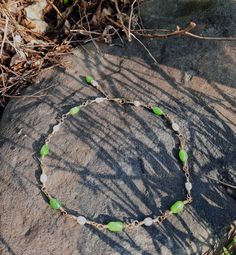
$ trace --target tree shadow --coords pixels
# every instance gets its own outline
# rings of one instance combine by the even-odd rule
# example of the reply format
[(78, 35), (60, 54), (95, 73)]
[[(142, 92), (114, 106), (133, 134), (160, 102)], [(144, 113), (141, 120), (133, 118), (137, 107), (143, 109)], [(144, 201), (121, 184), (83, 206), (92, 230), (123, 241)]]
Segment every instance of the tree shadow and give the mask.
[[(153, 54), (160, 64), (176, 68), (184, 73), (190, 72), (211, 82), (224, 84), (228, 86), (235, 87), (235, 80), (236, 76), (235, 69), (235, 63), (236, 59), (235, 52), (235, 42), (231, 42), (203, 41), (184, 37), (179, 38), (172, 38), (165, 40), (160, 40), (156, 39), (145, 41), (146, 46)], [(160, 1), (150, 0), (144, 2), (144, 8), (141, 9), (141, 14), (145, 28), (171, 29), (175, 30), (177, 25), (184, 27), (192, 21), (196, 23), (197, 27), (193, 32), (202, 36), (219, 37), (236, 37), (236, 5), (235, 1), (229, 0), (223, 1), (219, 0), (199, 1), (184, 1), (180, 0), (174, 1)]]
[(3, 247), (2, 249), (0, 245), (0, 252), (4, 252), (5, 251), (9, 253), (7, 254), (15, 255), (16, 255), (16, 254), (9, 245), (4, 239), (4, 237), (3, 239), (0, 235), (0, 243)]
[[(193, 203), (179, 216), (173, 218), (163, 224), (117, 234), (99, 231), (91, 227), (80, 227), (70, 222), (60, 225), (60, 219), (49, 213), (47, 218), (43, 217), (45, 228), (49, 225), (55, 238), (65, 230), (72, 234), (64, 244), (68, 242), (76, 254), (202, 254), (204, 249), (211, 246), (220, 236), (222, 230), (235, 219), (236, 204), (234, 199), (227, 194), (225, 189), (217, 183), (209, 179), (207, 175), (227, 177), (230, 170), (235, 169), (235, 130), (236, 126), (233, 116), (235, 112), (235, 102), (234, 85), (228, 71), (221, 70), (226, 76), (220, 78), (208, 69), (203, 73), (199, 71), (202, 61), (193, 67), (189, 60), (193, 47), (192, 58), (198, 55), (202, 48), (210, 45), (221, 48), (220, 44), (178, 38), (166, 41), (166, 47), (153, 41), (152, 48), (162, 52), (161, 65), (154, 65), (147, 53), (139, 43), (135, 41), (123, 48), (100, 46), (103, 54), (99, 55), (90, 44), (85, 51), (81, 49), (75, 52), (74, 57), (69, 57), (71, 68), (66, 71), (57, 69), (40, 81), (39, 86), (28, 88), (26, 94), (55, 84), (49, 92), (49, 96), (44, 98), (17, 101), (13, 99), (8, 105), (1, 124), (10, 130), (12, 118), (17, 124), (17, 132), (1, 130), (3, 144), (9, 144), (19, 151), (26, 151), (20, 158), (23, 162), (27, 154), (37, 154), (44, 141), (46, 134), (50, 132), (59, 115), (86, 99), (98, 96), (98, 92), (84, 83), (84, 75), (91, 74), (112, 95), (159, 105), (175, 118), (188, 138), (191, 175), (193, 186)], [(51, 154), (47, 160), (50, 192), (65, 202), (65, 206), (74, 213), (79, 212), (87, 217), (104, 223), (116, 219), (142, 219), (147, 216), (156, 216), (168, 209), (173, 202), (184, 198), (184, 179), (177, 159), (178, 147), (174, 134), (163, 121), (140, 108), (105, 103), (98, 105), (94, 104), (82, 110), (79, 115), (66, 121), (62, 129), (55, 135), (50, 144)], [(11, 182), (22, 192), (31, 194), (29, 190), (38, 188), (38, 179), (39, 173), (38, 164), (32, 156), (20, 168), (3, 155), (2, 161), (9, 172)], [(13, 238), (3, 231), (2, 240), (14, 250)], [(195, 76), (186, 82), (185, 73), (190, 67), (195, 70)], [(27, 143), (16, 135), (21, 128), (27, 133)], [(46, 203), (42, 199), (41, 206), (33, 205), (32, 211), (37, 211)], [(44, 254), (51, 254), (50, 245), (45, 242), (45, 246), (50, 252)], [(42, 240), (31, 237), (31, 243)], [(61, 254), (59, 250), (54, 250), (52, 254)], [(187, 47), (187, 58), (182, 52)], [(48, 223), (54, 217), (54, 224)], [(42, 215), (47, 210), (43, 206)], [(79, 238), (72, 240), (73, 234)], [(1, 179), (6, 180), (4, 175)]]

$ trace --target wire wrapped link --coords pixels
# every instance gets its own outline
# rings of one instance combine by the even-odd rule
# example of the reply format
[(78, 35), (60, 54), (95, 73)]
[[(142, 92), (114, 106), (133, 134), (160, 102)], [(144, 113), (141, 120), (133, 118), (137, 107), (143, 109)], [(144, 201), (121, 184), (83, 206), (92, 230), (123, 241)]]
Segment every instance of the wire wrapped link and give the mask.
[(184, 164), (183, 169), (183, 170), (187, 175), (189, 172), (189, 168), (188, 164)]
[(67, 216), (68, 212), (62, 207), (59, 208), (59, 209), (61, 212), (63, 216)]
[(46, 188), (44, 185), (41, 189), (41, 190), (48, 199), (49, 199), (53, 198), (51, 196), (46, 189)]
[(184, 204), (188, 204), (192, 202), (192, 198), (191, 194), (187, 194), (186, 199), (184, 202)]
[(71, 214), (70, 215), (67, 211), (67, 214), (64, 216), (68, 219), (71, 219), (75, 221), (77, 221), (77, 217)]
[(161, 224), (166, 218), (162, 215), (157, 217), (152, 221), (155, 223)]
[(186, 141), (185, 137), (181, 134), (177, 134), (178, 138), (179, 136), (179, 140), (180, 146), (179, 144), (179, 149), (183, 149), (186, 145)]
[(87, 221), (86, 224), (92, 225), (94, 227), (100, 230), (105, 230), (107, 228), (106, 225), (101, 224), (93, 221)]
[(63, 124), (65, 120), (68, 116), (68, 113), (64, 113), (66, 114), (63, 114), (59, 120), (59, 123), (62, 124)]
[(173, 121), (171, 117), (170, 118), (169, 114), (165, 114), (164, 116), (166, 120), (170, 123), (174, 122)]
[(93, 103), (95, 101), (93, 100), (88, 100), (86, 101), (80, 105), (81, 109), (83, 107), (85, 107)]
[(190, 176), (189, 172), (185, 172), (185, 176), (188, 181), (190, 178)]
[(53, 133), (49, 134), (45, 141), (45, 144), (48, 144), (50, 142), (50, 138), (51, 139), (53, 134), (51, 134)]
[(183, 167), (183, 171), (185, 176), (186, 182), (190, 182), (190, 177), (189, 168), (188, 164), (185, 164)]
[(140, 223), (142, 223), (137, 220), (132, 220), (132, 222), (131, 223), (127, 223), (125, 224), (125, 228), (129, 229), (133, 229), (141, 225)]
[(152, 109), (152, 107), (146, 104), (144, 105), (142, 105), (145, 109), (150, 110)]
[(116, 102), (121, 105), (126, 104), (124, 103), (129, 103), (123, 98), (117, 98), (113, 97), (115, 98), (110, 98), (107, 100), (111, 101)]
[(63, 119), (67, 118), (68, 114), (66, 113), (62, 115), (61, 119)]
[(161, 223), (172, 215), (171, 211), (167, 211), (162, 215), (158, 216), (154, 219), (153, 220), (154, 224), (155, 223), (161, 224)]

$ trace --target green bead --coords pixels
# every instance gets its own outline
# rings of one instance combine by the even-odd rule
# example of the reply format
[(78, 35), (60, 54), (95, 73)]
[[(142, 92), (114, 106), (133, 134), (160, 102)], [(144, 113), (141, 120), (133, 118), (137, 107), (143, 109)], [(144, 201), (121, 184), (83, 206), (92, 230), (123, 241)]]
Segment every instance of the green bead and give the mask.
[(182, 162), (182, 163), (186, 163), (188, 159), (188, 155), (186, 151), (182, 149), (179, 151), (179, 157)]
[(49, 148), (48, 144), (44, 144), (40, 150), (40, 153), (41, 157), (47, 156), (49, 153)]
[(86, 77), (86, 82), (89, 84), (91, 84), (93, 80), (93, 78), (89, 75), (87, 76)]
[(175, 214), (178, 214), (183, 210), (184, 206), (184, 202), (182, 201), (177, 201), (171, 206), (170, 211)]
[(80, 106), (76, 106), (76, 107), (71, 108), (69, 112), (70, 115), (76, 115), (80, 110)]
[(122, 231), (124, 227), (124, 223), (122, 222), (109, 222), (107, 225), (108, 230), (112, 232), (120, 232)]
[(52, 209), (57, 209), (61, 208), (61, 202), (58, 200), (54, 198), (51, 198), (50, 201), (50, 205)]
[(231, 255), (231, 254), (226, 247), (223, 247), (223, 249), (224, 255)]
[(159, 116), (165, 115), (164, 114), (164, 112), (158, 107), (153, 107), (152, 110), (154, 113), (155, 114)]

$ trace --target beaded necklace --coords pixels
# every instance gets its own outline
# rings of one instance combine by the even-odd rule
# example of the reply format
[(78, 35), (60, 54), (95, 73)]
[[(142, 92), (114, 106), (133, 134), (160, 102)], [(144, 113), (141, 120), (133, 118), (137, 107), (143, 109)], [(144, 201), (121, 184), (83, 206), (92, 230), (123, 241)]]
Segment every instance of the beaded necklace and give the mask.
[[(53, 126), (52, 130), (46, 138), (44, 144), (40, 150), (40, 159), (39, 157), (41, 172), (40, 178), (41, 186), (41, 190), (48, 199), (49, 204), (52, 209), (58, 210), (67, 218), (71, 218), (81, 225), (85, 225), (86, 224), (91, 225), (100, 230), (108, 230), (112, 232), (120, 232), (126, 229), (132, 229), (143, 225), (146, 226), (150, 226), (153, 224), (160, 224), (169, 217), (174, 214), (179, 214), (184, 209), (185, 205), (192, 202), (191, 192), (192, 186), (190, 179), (188, 161), (188, 155), (186, 149), (186, 140), (179, 130), (179, 126), (168, 114), (164, 113), (162, 109), (157, 106), (151, 107), (138, 101), (130, 101), (123, 98), (109, 97), (99, 84), (90, 76), (86, 76), (86, 82), (96, 88), (104, 97), (98, 97), (93, 100), (88, 100), (81, 104), (73, 107), (66, 113), (62, 115), (57, 124)], [(182, 165), (182, 169), (185, 177), (185, 182), (186, 198), (183, 200), (179, 200), (170, 206), (170, 209), (163, 213), (163, 214), (153, 218), (149, 217), (144, 218), (142, 221), (136, 220), (130, 220), (129, 222), (117, 221), (112, 221), (105, 224), (90, 220), (78, 213), (73, 214), (63, 207), (62, 202), (47, 192), (46, 183), (48, 178), (46, 174), (46, 167), (44, 159), (49, 153), (49, 146), (50, 140), (56, 132), (58, 132), (61, 126), (67, 118), (72, 117), (79, 113), (83, 108), (95, 103), (99, 104), (105, 101), (115, 102), (121, 105), (127, 104), (137, 107), (141, 107), (146, 110), (165, 120), (179, 139), (179, 159)]]

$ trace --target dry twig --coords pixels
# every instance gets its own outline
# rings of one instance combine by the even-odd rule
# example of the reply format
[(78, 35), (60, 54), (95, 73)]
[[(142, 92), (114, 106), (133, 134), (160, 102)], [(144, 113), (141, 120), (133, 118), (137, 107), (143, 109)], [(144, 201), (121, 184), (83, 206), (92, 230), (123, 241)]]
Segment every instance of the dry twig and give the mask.
[(3, 62), (3, 59), (2, 58), (4, 45), (7, 38), (8, 26), (9, 19), (8, 16), (5, 16), (5, 27), (3, 32), (4, 32), (3, 38), (1, 46), (0, 55), (1, 62)]
[(230, 184), (222, 181), (218, 179), (211, 176), (206, 176), (206, 177), (219, 183), (223, 185), (231, 188), (236, 189), (236, 186)]
[(129, 19), (128, 30), (128, 41), (130, 42), (132, 40), (131, 37), (131, 31), (130, 33), (131, 29), (131, 25), (133, 14), (134, 5), (136, 2), (136, 0), (134, 0), (131, 6), (131, 10)]
[[(123, 33), (129, 42), (133, 38), (141, 44), (156, 64), (158, 62), (139, 38), (150, 38), (165, 39), (170, 37), (183, 36), (188, 36), (195, 39), (204, 40), (235, 41), (236, 38), (212, 37), (206, 37), (194, 34), (192, 31), (197, 25), (192, 21), (187, 27), (182, 29), (178, 27), (173, 31), (163, 29), (153, 30), (141, 29), (142, 25), (140, 15), (138, 15), (139, 19), (138, 23), (134, 15), (135, 7), (138, 6), (138, 13), (142, 0), (123, 1), (119, 0), (101, 1), (96, 0), (90, 1), (80, 0), (75, 0), (71, 5), (67, 6), (63, 5), (63, 1), (53, 0), (46, 0), (51, 7), (46, 10), (51, 10), (57, 13), (55, 17), (48, 15), (54, 20), (53, 27), (51, 27), (52, 34), (50, 38), (44, 34), (33, 31), (32, 28), (27, 26), (26, 18), (24, 12), (25, 7), (33, 2), (29, 0), (19, 0), (14, 2), (13, 0), (2, 0), (0, 3), (1, 14), (0, 12), (0, 51), (1, 63), (0, 68), (1, 72), (0, 77), (0, 104), (6, 104), (6, 98), (10, 97), (22, 87), (33, 82), (34, 79), (39, 73), (48, 68), (62, 64), (61, 57), (72, 50), (72, 46), (76, 46), (80, 43), (86, 43), (91, 40), (97, 47), (96, 42), (100, 40), (111, 43), (115, 35), (118, 35), (123, 45), (124, 43), (121, 34)], [(9, 1), (13, 1), (17, 9), (17, 16), (15, 11), (8, 7)], [(132, 27), (133, 24), (139, 28)], [(15, 38), (18, 38), (17, 44)]]

